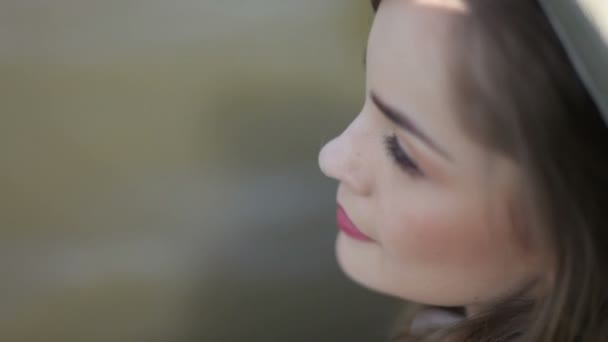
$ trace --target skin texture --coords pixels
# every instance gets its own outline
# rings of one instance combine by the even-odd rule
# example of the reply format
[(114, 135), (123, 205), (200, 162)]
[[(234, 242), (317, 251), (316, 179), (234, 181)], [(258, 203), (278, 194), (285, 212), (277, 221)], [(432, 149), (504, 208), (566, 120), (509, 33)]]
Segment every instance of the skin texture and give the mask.
[[(512, 205), (517, 201), (514, 191), (519, 175), (517, 165), (479, 145), (465, 133), (454, 105), (451, 72), (453, 54), (450, 47), (452, 26), (458, 17), (467, 15), (466, 7), (457, 0), (385, 0), (377, 13), (368, 42), (365, 102), (361, 111), (343, 133), (324, 146), (319, 155), (320, 168), (324, 174), (339, 181), (337, 200), (360, 230), (372, 238), (374, 242), (361, 242), (339, 233), (336, 245), (337, 259), (344, 272), (359, 284), (379, 292), (420, 303), (445, 306), (464, 306), (472, 310), (478, 310), (524, 288), (542, 273), (543, 267), (539, 250), (523, 243), (520, 234), (513, 226)], [(403, 113), (440, 148), (448, 155), (443, 156), (419, 138), (387, 119), (370, 98), (373, 92), (387, 104)], [(386, 151), (384, 138), (395, 134), (399, 145), (421, 170), (421, 175), (399, 166)]]

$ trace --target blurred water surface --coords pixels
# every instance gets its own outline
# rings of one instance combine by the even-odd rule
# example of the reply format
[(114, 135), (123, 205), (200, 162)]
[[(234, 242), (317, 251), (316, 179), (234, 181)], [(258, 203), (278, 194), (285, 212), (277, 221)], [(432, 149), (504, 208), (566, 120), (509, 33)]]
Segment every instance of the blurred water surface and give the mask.
[(333, 258), (335, 183), (324, 179), (317, 170), (316, 154), (323, 142), (339, 132), (358, 111), (363, 90), (361, 58), (370, 17), (368, 3), (345, 0), (174, 1), (98, 0), (10, 0), (0, 3), (0, 189), (0, 270), (3, 280), (0, 286), (0, 341), (382, 341), (385, 337), (396, 303), (352, 285), (339, 271)]

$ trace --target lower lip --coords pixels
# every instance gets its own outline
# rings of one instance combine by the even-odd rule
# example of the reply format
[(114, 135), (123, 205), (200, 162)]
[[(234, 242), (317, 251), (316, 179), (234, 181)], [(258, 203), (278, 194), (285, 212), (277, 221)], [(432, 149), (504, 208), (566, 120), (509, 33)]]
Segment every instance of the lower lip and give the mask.
[(361, 232), (350, 219), (343, 208), (338, 204), (337, 213), (337, 224), (342, 232), (343, 232), (350, 237), (356, 240), (366, 242), (372, 242), (372, 239)]

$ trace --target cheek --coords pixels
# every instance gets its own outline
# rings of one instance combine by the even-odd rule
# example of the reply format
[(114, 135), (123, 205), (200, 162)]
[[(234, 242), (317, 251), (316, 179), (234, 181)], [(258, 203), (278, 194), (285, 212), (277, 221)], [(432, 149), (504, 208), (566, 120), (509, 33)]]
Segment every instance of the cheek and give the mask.
[(463, 201), (451, 201), (439, 196), (436, 198), (430, 198), (426, 201), (422, 198), (418, 198), (407, 205), (405, 201), (398, 207), (391, 208), (392, 216), (384, 215), (387, 220), (382, 226), (381, 239), (386, 252), (397, 262), (412, 267), (432, 267), (438, 269), (469, 267), (478, 267), (491, 264), (499, 260), (502, 253), (504, 242), (497, 227), (490, 227), (490, 218), (486, 215), (487, 211), (471, 202)]

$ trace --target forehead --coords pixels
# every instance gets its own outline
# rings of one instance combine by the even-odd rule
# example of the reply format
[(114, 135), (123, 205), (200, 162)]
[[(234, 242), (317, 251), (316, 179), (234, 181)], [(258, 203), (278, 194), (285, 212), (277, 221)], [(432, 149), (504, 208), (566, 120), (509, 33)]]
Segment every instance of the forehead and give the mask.
[(418, 81), (417, 85), (420, 90), (431, 90), (435, 92), (442, 90), (442, 86), (449, 83), (452, 51), (451, 43), (454, 39), (452, 32), (457, 19), (464, 14), (464, 9), (455, 6), (460, 3), (453, 0), (420, 0), (416, 1), (394, 0), (384, 0), (376, 16), (368, 44), (368, 59), (370, 71), (368, 75), (368, 82), (383, 88), (391, 88), (399, 90), (417, 90), (409, 85), (414, 77)]
[(471, 142), (460, 127), (454, 104), (455, 85), (453, 77), (453, 68), (457, 67), (454, 61), (454, 27), (468, 12), (461, 1), (451, 0), (383, 0), (375, 19), (368, 45), (367, 87), (395, 107), (405, 112), (435, 140), (441, 145), (455, 149), (470, 149)]

